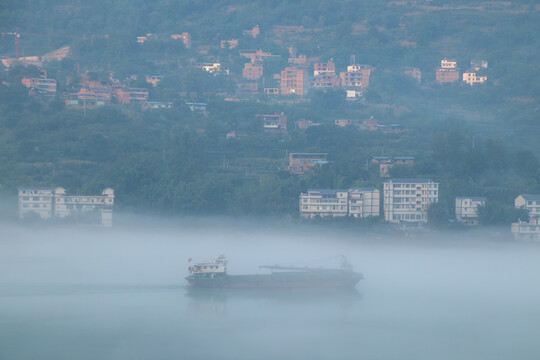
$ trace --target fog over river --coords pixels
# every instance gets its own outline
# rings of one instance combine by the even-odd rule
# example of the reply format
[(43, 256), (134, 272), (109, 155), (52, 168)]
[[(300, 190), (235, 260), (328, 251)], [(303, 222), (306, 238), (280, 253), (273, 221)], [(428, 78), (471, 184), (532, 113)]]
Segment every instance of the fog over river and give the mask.
[[(485, 237), (468, 232), (445, 235), (435, 233), (417, 238), (386, 236), (362, 233), (361, 228), (342, 230), (332, 227), (293, 225), (278, 226), (252, 219), (234, 220), (207, 218), (146, 222), (135, 219), (111, 229), (75, 227), (28, 227), (3, 223), (0, 242), (0, 359), (276, 359), (540, 359), (540, 244), (530, 244)], [(229, 274), (266, 273), (258, 266), (271, 264), (337, 267), (342, 253), (364, 278), (352, 292), (326, 292), (192, 291), (186, 285), (188, 259), (199, 262), (223, 254), (229, 258)]]

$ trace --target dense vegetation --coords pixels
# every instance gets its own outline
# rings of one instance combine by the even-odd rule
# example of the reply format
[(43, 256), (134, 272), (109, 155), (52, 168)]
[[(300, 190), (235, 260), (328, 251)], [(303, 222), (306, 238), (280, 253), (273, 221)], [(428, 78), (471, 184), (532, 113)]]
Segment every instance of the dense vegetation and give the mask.
[[(30, 98), (19, 80), (24, 76), (36, 76), (37, 68), (16, 66), (1, 71), (0, 100), (0, 185), (12, 195), (18, 186), (60, 185), (74, 192), (97, 192), (107, 186), (115, 188), (120, 208), (177, 213), (246, 214), (297, 214), (299, 193), (309, 188), (343, 188), (366, 185), (381, 186), (377, 168), (368, 163), (372, 156), (415, 156), (415, 166), (392, 168), (392, 177), (429, 177), (441, 183), (438, 217), (453, 217), (453, 197), (461, 195), (487, 196), (491, 204), (482, 210), (485, 224), (504, 223), (517, 215), (508, 210), (518, 193), (540, 193), (540, 143), (535, 135), (540, 130), (538, 112), (540, 65), (540, 12), (533, 1), (476, 3), (469, 1), (435, 1), (405, 6), (368, 1), (218, 1), (207, 3), (180, 1), (113, 1), (77, 2), (55, 0), (7, 2), (0, 4), (0, 30), (7, 32), (18, 28), (21, 33), (20, 45), (26, 54), (42, 54), (69, 43), (73, 50), (73, 57), (45, 65), (49, 76), (58, 80), (60, 93), (76, 83), (81, 71), (89, 71), (92, 78), (106, 80), (111, 69), (120, 80), (132, 74), (161, 74), (165, 78), (155, 89), (140, 81), (130, 85), (149, 87), (151, 100), (174, 102), (174, 109), (142, 112), (139, 108), (114, 106), (85, 110), (65, 108), (61, 98), (46, 104)], [(353, 53), (358, 62), (375, 66), (365, 101), (346, 102), (341, 91), (313, 92), (303, 102), (284, 104), (263, 96), (252, 101), (226, 102), (220, 94), (232, 94), (245, 58), (240, 58), (237, 49), (220, 49), (219, 40), (239, 38), (241, 49), (260, 48), (283, 57), (265, 65), (265, 71), (286, 65), (286, 46), (291, 44), (309, 57), (323, 61), (333, 57), (337, 68), (344, 69)], [(455, 57), (464, 71), (472, 58), (489, 60), (488, 84), (476, 87), (433, 84), (434, 70), (442, 57)], [(314, 174), (297, 177), (284, 171), (288, 152), (327, 152), (331, 163), (316, 170)], [(333, 126), (333, 121), (340, 118), (366, 120), (372, 116), (382, 124), (398, 123), (408, 130), (402, 134), (386, 134)], [(289, 120), (289, 134), (266, 134), (254, 114), (285, 112)], [(218, 59), (231, 69), (231, 76), (214, 76), (189, 67), (191, 63)], [(278, 36), (271, 31), (274, 25), (300, 25), (313, 31)], [(422, 87), (400, 74), (402, 66), (416, 66), (422, 70)], [(171, 33), (190, 31), (194, 44), (190, 50), (169, 39)], [(208, 116), (192, 112), (183, 103), (189, 100), (208, 102)], [(0, 54), (14, 56), (13, 38), (7, 36), (0, 38)], [(322, 124), (303, 131), (294, 129), (295, 120), (308, 119)], [(256, 40), (241, 34), (258, 23), (262, 34)], [(148, 33), (158, 34), (157, 39), (142, 45), (136, 43), (136, 37)], [(233, 130), (245, 136), (227, 140), (225, 135)], [(68, 76), (76, 80), (66, 86)], [(205, 54), (197, 50), (208, 45)]]

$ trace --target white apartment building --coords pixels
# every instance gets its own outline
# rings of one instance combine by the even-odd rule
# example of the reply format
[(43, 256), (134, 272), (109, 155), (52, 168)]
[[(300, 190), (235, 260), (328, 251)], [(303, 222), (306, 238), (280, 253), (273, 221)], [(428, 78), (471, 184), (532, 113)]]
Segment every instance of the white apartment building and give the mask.
[(535, 241), (540, 241), (540, 217), (535, 217), (526, 222), (522, 222), (512, 223), (511, 230), (516, 240)]
[(536, 217), (540, 217), (540, 195), (532, 194), (522, 194), (515, 198), (515, 208), (524, 208), (528, 211), (531, 218)]
[(348, 207), (349, 215), (359, 218), (363, 218), (371, 216), (374, 217), (379, 216), (380, 206), (380, 192), (376, 188), (371, 187), (367, 188), (355, 188), (349, 189), (348, 194)]
[(456, 197), (455, 202), (455, 208), (456, 220), (466, 225), (478, 225), (478, 206), (484, 206), (486, 202), (486, 197)]
[(305, 218), (312, 218), (318, 216), (352, 216), (362, 218), (370, 216), (379, 216), (379, 199), (380, 195), (379, 190), (372, 188), (356, 188), (347, 190), (323, 189), (311, 189), (306, 193), (301, 193), (299, 207), (301, 216)]
[(347, 190), (321, 189), (311, 189), (306, 193), (302, 193), (300, 196), (300, 216), (307, 218), (312, 218), (316, 216), (324, 217), (325, 216), (348, 216), (348, 194)]
[(418, 223), (427, 221), (427, 209), (430, 204), (438, 201), (438, 184), (429, 179), (392, 179), (384, 182), (383, 187), (383, 198), (384, 214), (385, 220), (393, 223), (408, 222), (413, 222)]
[(54, 190), (51, 188), (28, 188), (22, 187), (18, 189), (19, 218), (23, 218), (31, 214), (37, 214), (40, 218), (45, 219), (50, 218), (53, 213), (53, 204)]
[(19, 216), (21, 219), (26, 217), (33, 213), (37, 213), (42, 219), (53, 218), (51, 217), (61, 218), (81, 216), (87, 218), (93, 215), (95, 218), (94, 222), (108, 227), (112, 226), (112, 211), (114, 203), (114, 190), (109, 188), (103, 190), (101, 195), (68, 195), (63, 187), (59, 187), (55, 189), (49, 188), (19, 188)]

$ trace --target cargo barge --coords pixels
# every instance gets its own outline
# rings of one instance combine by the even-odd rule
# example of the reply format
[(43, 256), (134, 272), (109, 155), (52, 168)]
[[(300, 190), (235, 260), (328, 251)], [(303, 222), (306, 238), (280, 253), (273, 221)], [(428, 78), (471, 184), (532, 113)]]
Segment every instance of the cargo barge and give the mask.
[(271, 270), (270, 274), (234, 275), (227, 275), (227, 268), (228, 261), (226, 257), (220, 256), (209, 262), (198, 263), (188, 268), (190, 275), (186, 279), (191, 287), (198, 288), (257, 289), (303, 289), (326, 288), (352, 288), (363, 278), (362, 274), (352, 271), (352, 267), (347, 262), (344, 256), (342, 260), (341, 268), (337, 269), (313, 268), (306, 267), (284, 266), (275, 265), (271, 266), (260, 266), (260, 268)]

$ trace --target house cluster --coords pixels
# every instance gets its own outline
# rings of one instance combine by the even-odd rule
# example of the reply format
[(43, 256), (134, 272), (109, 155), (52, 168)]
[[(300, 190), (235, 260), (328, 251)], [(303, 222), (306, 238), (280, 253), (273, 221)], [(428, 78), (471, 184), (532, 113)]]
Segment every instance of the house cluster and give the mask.
[[(385, 221), (393, 223), (422, 223), (427, 221), (427, 210), (429, 205), (438, 201), (438, 188), (439, 184), (429, 179), (389, 179), (383, 183), (382, 209)], [(353, 216), (359, 218), (373, 217), (380, 216), (380, 192), (375, 188), (355, 188), (347, 190), (336, 190), (330, 189), (320, 190), (310, 190), (300, 195), (300, 215), (305, 218), (312, 218), (316, 216)]]
[[(170, 37), (171, 39), (179, 41), (184, 45), (184, 47), (188, 49), (191, 48), (191, 34), (187, 32), (182, 32), (184, 33), (176, 34), (171, 34)], [(150, 40), (154, 40), (158, 38), (159, 37), (155, 34), (149, 33), (145, 34), (146, 35), (136, 37), (137, 43), (142, 44)]]
[(381, 178), (390, 178), (390, 174), (389, 171), (393, 166), (398, 165), (412, 167), (414, 164), (414, 157), (392, 157), (378, 156), (374, 156), (371, 161), (371, 163), (379, 166), (379, 174)]
[(61, 218), (71, 218), (86, 223), (108, 227), (112, 226), (112, 214), (114, 202), (114, 190), (110, 188), (104, 189), (100, 195), (73, 195), (67, 194), (65, 189), (61, 187), (55, 188), (44, 188), (27, 187), (18, 189), (19, 218), (22, 219), (34, 216), (42, 219)]
[(298, 175), (302, 175), (306, 173), (312, 173), (315, 166), (323, 165), (328, 163), (327, 157), (327, 153), (289, 153), (289, 161), (288, 165), (285, 170), (293, 174)]
[[(445, 58), (441, 60), (441, 65), (436, 71), (436, 81), (440, 84), (457, 82), (460, 78), (460, 72), (456, 60)], [(487, 61), (483, 60), (471, 60), (469, 69), (462, 74), (462, 81), (467, 84), (472, 85), (485, 83), (487, 80), (487, 76), (483, 75), (484, 70), (487, 69), (488, 65)]]
[[(289, 56), (288, 61), (289, 65), (273, 76), (276, 86), (262, 88), (265, 95), (296, 95), (301, 97), (307, 94), (310, 88), (318, 89), (341, 88), (346, 89), (347, 99), (354, 99), (362, 95), (362, 91), (369, 86), (369, 79), (372, 67), (368, 65), (357, 65), (353, 63), (347, 67), (347, 71), (336, 73), (335, 65), (332, 59), (324, 63), (313, 63), (313, 70), (311, 70), (311, 64), (306, 56), (302, 54), (297, 55), (294, 47), (289, 47)], [(265, 59), (276, 56), (261, 50), (241, 50), (239, 55), (249, 58), (251, 62), (245, 63), (242, 72), (243, 81), (239, 83), (239, 88), (252, 94), (259, 92), (257, 80), (264, 76), (264, 68), (263, 64)]]

